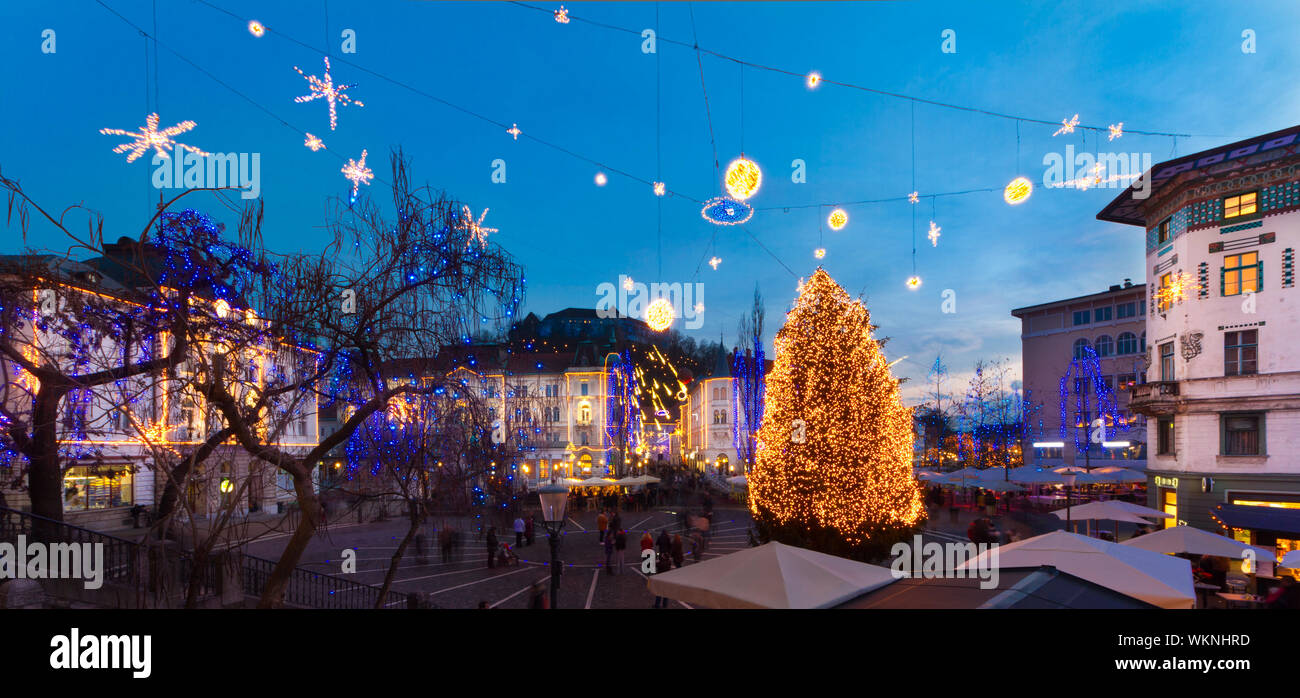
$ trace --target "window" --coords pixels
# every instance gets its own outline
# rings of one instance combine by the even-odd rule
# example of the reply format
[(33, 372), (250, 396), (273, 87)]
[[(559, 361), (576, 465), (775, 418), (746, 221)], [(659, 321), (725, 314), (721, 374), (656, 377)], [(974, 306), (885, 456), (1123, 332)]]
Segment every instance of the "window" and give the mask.
[(585, 396), (589, 395), (589, 384), (585, 381), (580, 384), (580, 395)]
[(1175, 430), (1174, 419), (1171, 417), (1162, 417), (1157, 419), (1157, 455), (1175, 455)]
[(1166, 219), (1159, 224), (1157, 232), (1158, 238), (1158, 244), (1162, 245), (1171, 239), (1170, 219)]
[(1147, 348), (1146, 339), (1146, 335), (1145, 331), (1140, 334), (1140, 352), (1146, 352)]
[(1090, 311), (1086, 310), (1074, 311), (1073, 316), (1073, 325), (1076, 326), (1088, 324), (1090, 316)]
[(1172, 273), (1166, 273), (1160, 276), (1159, 287), (1157, 294), (1157, 311), (1162, 313), (1170, 308), (1173, 302), (1172, 294), (1169, 289), (1172, 285)]
[(1076, 359), (1083, 359), (1087, 357), (1087, 352), (1090, 347), (1086, 339), (1081, 338), (1081, 339), (1076, 340), (1073, 346), (1073, 357)]
[(1263, 415), (1257, 414), (1225, 414), (1221, 416), (1221, 434), (1222, 454), (1230, 456), (1253, 455), (1264, 455), (1263, 422)]
[(1257, 374), (1258, 330), (1245, 330), (1243, 331), (1225, 332), (1224, 337), (1225, 376)]
[(1259, 260), (1258, 251), (1233, 255), (1229, 255), (1224, 258), (1224, 265), (1221, 270), (1221, 295), (1229, 296), (1258, 291), (1262, 284), (1262, 264)]
[(1234, 196), (1225, 197), (1223, 218), (1226, 219), (1253, 214), (1257, 212), (1257, 192), (1249, 192)]
[(1160, 362), (1161, 380), (1166, 382), (1175, 380), (1174, 375), (1174, 344), (1172, 341), (1160, 345), (1159, 351), (1160, 357)]
[(129, 469), (124, 466), (114, 467), (108, 466), (70, 467), (63, 477), (64, 498), (64, 509), (68, 511), (104, 509), (115, 507), (123, 507), (132, 505), (132, 475)]
[(1114, 343), (1112, 339), (1109, 335), (1101, 335), (1095, 340), (1094, 349), (1099, 357), (1110, 357), (1114, 352)]
[(1138, 338), (1134, 333), (1128, 332), (1124, 332), (1118, 336), (1116, 344), (1116, 354), (1123, 355), (1136, 354), (1138, 351)]
[(1138, 380), (1136, 374), (1128, 373), (1130, 374), (1120, 374), (1117, 378), (1117, 387), (1122, 390), (1131, 390)]
[(1105, 307), (1094, 309), (1094, 322), (1104, 322), (1112, 320), (1113, 308), (1109, 306)]
[(1121, 319), (1135, 317), (1137, 305), (1133, 302), (1116, 305), (1116, 316)]

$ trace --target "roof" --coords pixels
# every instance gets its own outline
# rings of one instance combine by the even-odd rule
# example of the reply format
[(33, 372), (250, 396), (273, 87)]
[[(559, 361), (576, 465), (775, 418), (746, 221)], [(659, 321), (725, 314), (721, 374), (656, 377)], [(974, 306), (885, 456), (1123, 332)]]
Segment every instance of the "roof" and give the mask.
[(1047, 302), (1011, 310), (1011, 315), (1019, 317), (1020, 314), (1038, 310), (1053, 306), (1097, 300), (1110, 295), (1134, 292), (1144, 293), (1145, 283), (1137, 283), (1126, 287), (1114, 288), (1104, 291), (1082, 296), (1060, 300)]
[(1271, 531), (1296, 535), (1300, 535), (1300, 510), (1224, 503), (1215, 506), (1210, 512), (1213, 519), (1225, 528), (1238, 528), (1259, 531)]
[(1284, 129), (1246, 139), (1157, 164), (1112, 201), (1096, 217), (1100, 220), (1146, 227), (1146, 217), (1143, 211), (1145, 204), (1158, 196), (1166, 188), (1264, 163), (1283, 157), (1297, 155), (1300, 125)]

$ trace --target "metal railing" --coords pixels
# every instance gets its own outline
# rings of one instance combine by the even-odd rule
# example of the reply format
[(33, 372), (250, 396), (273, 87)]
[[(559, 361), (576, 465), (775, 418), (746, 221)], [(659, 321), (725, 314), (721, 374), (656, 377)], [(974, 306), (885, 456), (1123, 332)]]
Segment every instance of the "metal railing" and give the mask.
[[(284, 603), (288, 605), (319, 609), (374, 609), (381, 588), (350, 580), (339, 576), (311, 571), (298, 566), (292, 571), (284, 596)], [(243, 593), (252, 596), (261, 596), (278, 562), (248, 555), (243, 555)], [(406, 594), (390, 591), (383, 608), (406, 608), (409, 602)]]

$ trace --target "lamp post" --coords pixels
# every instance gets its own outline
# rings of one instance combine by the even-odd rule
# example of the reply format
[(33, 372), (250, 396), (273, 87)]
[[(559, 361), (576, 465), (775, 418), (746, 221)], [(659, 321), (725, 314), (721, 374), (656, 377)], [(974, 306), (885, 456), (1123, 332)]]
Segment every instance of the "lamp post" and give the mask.
[(560, 542), (559, 535), (564, 523), (569, 490), (568, 486), (559, 484), (553, 473), (550, 483), (538, 489), (543, 523), (549, 538), (551, 557), (551, 577), (550, 604), (552, 609), (558, 608), (558, 593), (560, 578), (559, 546)]
[(1072, 489), (1076, 479), (1076, 474), (1072, 472), (1066, 472), (1062, 476), (1067, 488), (1067, 531), (1071, 531), (1071, 527), (1072, 523), (1071, 518), (1071, 499)]

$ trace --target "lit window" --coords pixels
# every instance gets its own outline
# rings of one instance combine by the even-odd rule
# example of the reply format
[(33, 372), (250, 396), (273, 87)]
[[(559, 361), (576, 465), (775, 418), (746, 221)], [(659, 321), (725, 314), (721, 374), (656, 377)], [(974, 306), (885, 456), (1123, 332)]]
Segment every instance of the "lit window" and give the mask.
[(1158, 244), (1164, 244), (1170, 240), (1170, 220), (1168, 219), (1161, 222), (1158, 227)]
[(1173, 301), (1172, 294), (1169, 290), (1173, 283), (1173, 273), (1166, 273), (1160, 276), (1159, 289), (1157, 296), (1157, 310), (1162, 313), (1172, 307)]
[(1259, 260), (1258, 251), (1233, 255), (1229, 255), (1224, 258), (1224, 265), (1221, 270), (1221, 295), (1228, 296), (1239, 295), (1243, 293), (1258, 292), (1261, 286), (1262, 274), (1262, 264)]
[(124, 507), (132, 505), (132, 475), (128, 467), (93, 466), (91, 467), (73, 467), (68, 469), (63, 478), (64, 498), (64, 507), (65, 511), (105, 509), (115, 507)]
[(1257, 211), (1257, 192), (1250, 192), (1224, 198), (1224, 212), (1223, 217), (1227, 219), (1252, 214)]

